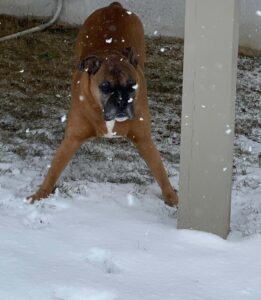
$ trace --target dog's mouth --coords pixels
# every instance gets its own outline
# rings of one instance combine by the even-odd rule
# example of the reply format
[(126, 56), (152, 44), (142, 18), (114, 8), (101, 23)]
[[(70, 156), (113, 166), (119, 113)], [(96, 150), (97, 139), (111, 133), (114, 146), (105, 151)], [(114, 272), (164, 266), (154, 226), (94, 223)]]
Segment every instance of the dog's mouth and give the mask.
[(105, 121), (110, 121), (115, 120), (118, 122), (123, 122), (127, 120), (130, 120), (134, 118), (134, 112), (133, 105), (129, 105), (123, 110), (122, 110), (115, 106), (110, 105), (106, 105), (104, 109), (104, 117)]
[(129, 117), (126, 112), (121, 112), (117, 114), (115, 118), (116, 121), (119, 122), (123, 122), (129, 119)]
[(125, 117), (117, 117), (114, 119), (118, 122), (123, 122), (129, 119), (126, 115)]

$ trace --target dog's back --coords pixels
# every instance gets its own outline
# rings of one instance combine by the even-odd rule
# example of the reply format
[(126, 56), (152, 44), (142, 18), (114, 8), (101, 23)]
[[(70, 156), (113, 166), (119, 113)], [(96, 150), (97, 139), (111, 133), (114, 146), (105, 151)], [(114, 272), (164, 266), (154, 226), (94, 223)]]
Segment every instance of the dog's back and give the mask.
[(142, 69), (144, 68), (145, 56), (145, 46), (143, 25), (138, 17), (133, 13), (123, 8), (119, 2), (113, 2), (108, 6), (97, 10), (89, 16), (81, 28), (77, 38), (76, 47), (76, 63), (90, 55), (93, 55), (106, 52), (118, 51), (121, 52), (128, 47), (134, 47), (137, 53), (139, 60), (139, 64)]

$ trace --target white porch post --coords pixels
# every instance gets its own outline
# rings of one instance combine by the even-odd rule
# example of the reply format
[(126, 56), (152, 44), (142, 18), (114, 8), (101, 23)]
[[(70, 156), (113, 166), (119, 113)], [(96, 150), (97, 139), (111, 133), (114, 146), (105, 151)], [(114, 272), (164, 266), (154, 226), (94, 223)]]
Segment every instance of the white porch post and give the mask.
[(183, 228), (201, 230), (217, 234), (225, 239), (229, 231), (230, 217), (233, 150), (234, 126), (234, 110), (236, 91), (236, 79), (238, 39), (239, 5), (238, 0), (186, 0), (185, 40), (184, 51), (183, 97), (182, 108), (180, 182), (180, 198), (178, 218), (178, 228)]

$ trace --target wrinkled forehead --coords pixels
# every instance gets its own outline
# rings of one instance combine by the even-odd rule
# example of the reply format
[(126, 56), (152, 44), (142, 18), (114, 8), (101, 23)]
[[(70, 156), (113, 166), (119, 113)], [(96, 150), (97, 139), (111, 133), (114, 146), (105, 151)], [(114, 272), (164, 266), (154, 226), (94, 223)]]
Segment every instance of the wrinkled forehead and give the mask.
[(126, 85), (130, 80), (135, 81), (137, 80), (136, 75), (137, 77), (135, 70), (128, 62), (125, 58), (118, 57), (116, 58), (109, 58), (102, 63), (101, 72), (102, 76), (101, 80), (106, 80), (110, 81), (113, 85)]

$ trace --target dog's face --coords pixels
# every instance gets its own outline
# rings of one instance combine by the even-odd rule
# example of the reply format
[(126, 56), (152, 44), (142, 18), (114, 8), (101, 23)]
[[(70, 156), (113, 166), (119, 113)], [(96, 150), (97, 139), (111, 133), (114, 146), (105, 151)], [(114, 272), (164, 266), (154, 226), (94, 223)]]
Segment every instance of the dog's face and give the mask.
[(103, 111), (104, 119), (106, 121), (116, 120), (117, 121), (124, 121), (128, 119), (133, 119), (134, 113), (135, 97), (138, 89), (137, 76), (137, 58), (133, 48), (126, 48), (122, 55), (118, 54), (110, 55), (107, 57), (102, 59), (96, 56), (91, 56), (84, 60), (82, 68), (83, 68), (89, 73), (90, 79), (90, 88), (92, 95), (101, 107)]

